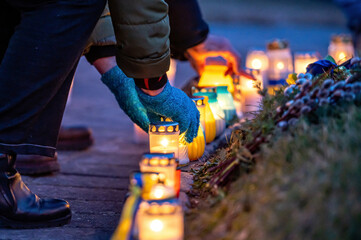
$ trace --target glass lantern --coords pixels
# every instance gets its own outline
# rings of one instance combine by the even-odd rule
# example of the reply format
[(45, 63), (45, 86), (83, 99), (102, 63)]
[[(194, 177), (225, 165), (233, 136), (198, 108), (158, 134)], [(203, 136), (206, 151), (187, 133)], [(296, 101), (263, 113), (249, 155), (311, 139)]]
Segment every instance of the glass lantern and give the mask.
[(199, 81), (198, 86), (202, 87), (207, 86), (215, 87), (216, 86), (224, 86), (222, 85), (228, 86), (228, 91), (231, 93), (235, 92), (234, 91), (233, 78), (229, 75), (224, 76), (228, 69), (227, 65), (221, 63), (216, 61), (208, 61), (201, 76)]
[(267, 44), (267, 53), (269, 61), (269, 66), (267, 75), (268, 81), (267, 85), (270, 90), (274, 89), (278, 89), (280, 85), (286, 84), (286, 80), (289, 74), (293, 72), (292, 55), (289, 46), (288, 42), (284, 40), (277, 40), (272, 41)]
[(213, 92), (197, 92), (199, 93), (194, 93), (195, 96), (207, 96), (209, 105), (214, 117), (216, 125), (216, 135), (217, 137), (221, 135), (224, 131), (226, 126), (225, 118), (225, 114), (221, 107), (220, 106), (217, 100), (217, 94)]
[(147, 202), (143, 201), (141, 204), (137, 214), (136, 219), (138, 230), (138, 234), (139, 240), (183, 240), (184, 234), (184, 227), (183, 210), (178, 201), (170, 201), (165, 200), (161, 201), (153, 201)]
[(217, 100), (220, 106), (224, 112), (225, 114), (225, 119), (227, 124), (228, 124), (237, 116), (233, 98), (229, 91), (227, 90), (227, 86), (218, 86), (217, 89)]
[(268, 59), (267, 55), (264, 50), (258, 49), (253, 49), (249, 51), (248, 51), (246, 59), (246, 68), (257, 69), (264, 71), (268, 69)]
[(176, 158), (179, 158), (179, 124), (175, 122), (157, 122), (155, 123), (151, 123), (149, 127), (149, 137), (150, 153), (174, 153)]
[(317, 61), (318, 59), (316, 52), (296, 52), (294, 56), (294, 61), (295, 73), (306, 73), (306, 69), (308, 65)]
[[(250, 117), (254, 115), (250, 114), (252, 112), (258, 111), (260, 106), (260, 102), (262, 101), (262, 96), (258, 93), (259, 89), (257, 85), (262, 89), (262, 81), (258, 80), (256, 76), (257, 80), (255, 81), (242, 76), (241, 75), (239, 84), (240, 90), (241, 104), (241, 108), (243, 112), (243, 116)], [(259, 70), (248, 70), (252, 73), (255, 77), (259, 71)]]
[(159, 176), (165, 186), (168, 186), (174, 188), (175, 186), (175, 177), (177, 165), (174, 153), (163, 154), (161, 153), (147, 153), (142, 156), (142, 160), (140, 162), (140, 171), (143, 172), (154, 172), (159, 173)]
[(330, 44), (328, 50), (328, 54), (334, 58), (337, 64), (338, 64), (342, 63), (351, 58), (354, 56), (355, 52), (352, 41), (352, 37), (349, 35), (343, 34), (339, 34), (341, 35), (336, 35), (332, 36)]

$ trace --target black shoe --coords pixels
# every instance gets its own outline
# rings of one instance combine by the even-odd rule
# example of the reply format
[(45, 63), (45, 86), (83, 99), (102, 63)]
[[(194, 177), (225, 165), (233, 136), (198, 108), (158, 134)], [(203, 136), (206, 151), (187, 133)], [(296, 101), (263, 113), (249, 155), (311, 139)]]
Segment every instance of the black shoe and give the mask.
[(57, 160), (57, 154), (56, 152), (54, 157), (49, 157), (37, 155), (17, 155), (16, 162), (16, 168), (21, 175), (29, 175), (33, 176), (49, 174), (56, 172), (58, 172), (60, 168), (59, 164)]
[(82, 126), (65, 127), (61, 126), (59, 133), (59, 136), (57, 145), (57, 149), (59, 150), (72, 151), (76, 151), (85, 150), (91, 146), (92, 146), (94, 141), (93, 139), (91, 130), (89, 128)]
[(11, 155), (0, 155), (0, 227), (15, 228), (37, 228), (61, 226), (70, 222), (71, 218), (71, 210), (68, 202), (57, 199), (41, 199), (36, 195), (31, 192), (23, 182), (19, 173), (14, 168), (15, 157)]

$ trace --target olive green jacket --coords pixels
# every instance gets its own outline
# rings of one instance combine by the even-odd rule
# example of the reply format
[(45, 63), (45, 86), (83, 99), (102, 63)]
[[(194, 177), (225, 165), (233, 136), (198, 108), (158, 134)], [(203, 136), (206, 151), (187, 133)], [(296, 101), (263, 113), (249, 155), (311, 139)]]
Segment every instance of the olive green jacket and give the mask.
[(169, 69), (170, 59), (169, 37), (170, 31), (168, 13), (168, 4), (163, 0), (108, 0), (112, 20), (117, 43), (117, 62), (119, 66), (128, 77), (137, 78), (150, 78), (162, 76)]

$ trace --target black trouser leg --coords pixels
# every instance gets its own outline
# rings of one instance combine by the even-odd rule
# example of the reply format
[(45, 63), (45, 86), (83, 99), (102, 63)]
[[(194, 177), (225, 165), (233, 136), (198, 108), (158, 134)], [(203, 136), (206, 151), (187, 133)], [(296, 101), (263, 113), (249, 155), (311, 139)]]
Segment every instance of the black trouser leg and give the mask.
[[(0, 67), (0, 153), (33, 154), (51, 156), (55, 153), (56, 141), (72, 78), (79, 58), (86, 43), (105, 5), (105, 0), (58, 0), (35, 7), (21, 10), (21, 20), (10, 40)], [(1, 8), (0, 12), (7, 11)]]

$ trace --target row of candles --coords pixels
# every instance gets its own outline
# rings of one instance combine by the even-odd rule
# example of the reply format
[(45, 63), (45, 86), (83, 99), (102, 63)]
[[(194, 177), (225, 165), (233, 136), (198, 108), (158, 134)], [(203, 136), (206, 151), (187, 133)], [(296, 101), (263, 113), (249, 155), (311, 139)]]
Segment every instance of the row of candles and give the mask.
[[(211, 142), (224, 131), (226, 127), (236, 116), (240, 117), (244, 111), (257, 110), (260, 97), (255, 83), (259, 83), (260, 87), (266, 86), (271, 87), (281, 84), (293, 70), (292, 57), (290, 49), (287, 42), (278, 40), (268, 44), (267, 51), (253, 50), (248, 53), (246, 61), (246, 67), (251, 68), (250, 73), (255, 77), (256, 81), (244, 77), (236, 78), (224, 75), (228, 67), (221, 64), (207, 64), (197, 86), (192, 89), (192, 98), (200, 113), (200, 124), (198, 136), (191, 145), (184, 142), (184, 134), (180, 134), (178, 124), (170, 119), (164, 119), (160, 122), (150, 124), (148, 136), (150, 153), (144, 154), (140, 163), (140, 173), (132, 174), (131, 183), (137, 182), (136, 178), (142, 178), (141, 191), (141, 201), (134, 217), (134, 226), (130, 236), (136, 235), (140, 240), (183, 240), (184, 233), (183, 210), (177, 198), (179, 196), (181, 177), (179, 167), (188, 163), (189, 159), (193, 160), (197, 159), (203, 155), (205, 144)], [(329, 54), (338, 62), (353, 56), (354, 52), (350, 39), (346, 36), (342, 35), (333, 37), (329, 49)], [(314, 53), (296, 53), (294, 60), (295, 73), (305, 72), (307, 65), (318, 60), (318, 56)], [(127, 239), (122, 237), (118, 238), (115, 234), (114, 239)]]

